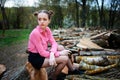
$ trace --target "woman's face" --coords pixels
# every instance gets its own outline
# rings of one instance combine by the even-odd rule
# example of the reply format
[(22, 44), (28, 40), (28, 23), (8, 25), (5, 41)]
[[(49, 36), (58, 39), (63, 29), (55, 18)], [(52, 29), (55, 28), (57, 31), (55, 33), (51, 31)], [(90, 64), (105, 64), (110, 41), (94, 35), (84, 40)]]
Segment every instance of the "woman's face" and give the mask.
[(44, 13), (39, 13), (38, 16), (38, 21), (39, 27), (40, 25), (42, 29), (44, 29), (49, 25), (50, 21), (49, 17), (48, 19), (48, 14)]

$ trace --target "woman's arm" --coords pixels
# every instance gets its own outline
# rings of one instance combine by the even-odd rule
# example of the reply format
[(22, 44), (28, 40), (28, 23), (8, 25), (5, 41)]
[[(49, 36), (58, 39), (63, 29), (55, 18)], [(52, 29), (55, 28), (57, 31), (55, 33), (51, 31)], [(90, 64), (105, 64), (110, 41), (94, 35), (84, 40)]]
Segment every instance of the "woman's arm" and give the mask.
[(60, 56), (59, 55), (59, 52), (57, 51), (58, 45), (54, 38), (50, 29), (48, 27), (49, 35), (49, 42), (51, 43), (51, 47), (50, 51), (53, 52), (56, 57)]

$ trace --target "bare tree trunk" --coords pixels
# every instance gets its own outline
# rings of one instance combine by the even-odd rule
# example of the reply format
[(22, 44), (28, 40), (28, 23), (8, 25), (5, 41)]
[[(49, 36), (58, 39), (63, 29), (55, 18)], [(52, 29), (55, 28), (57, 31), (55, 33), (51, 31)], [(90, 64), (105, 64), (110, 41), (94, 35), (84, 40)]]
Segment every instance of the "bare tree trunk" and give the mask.
[(5, 17), (4, 12), (5, 14), (4, 7), (1, 6), (1, 3), (0, 5), (2, 14), (3, 21), (2, 24), (3, 22), (2, 26), (3, 24), (2, 28), (3, 32), (2, 30), (2, 37), (6, 36), (5, 35)]
[(20, 27), (20, 21), (21, 23), (20, 18), (20, 12), (18, 12), (22, 9), (18, 8), (17, 8), (16, 21), (16, 27), (15, 28), (19, 29)]
[(3, 30), (2, 35), (4, 38), (5, 34), (5, 29), (9, 27), (9, 25), (6, 13), (5, 14), (5, 9), (4, 4), (3, 6), (4, 2), (2, 5), (2, 1), (1, 1), (0, 5), (2, 16), (3, 20), (2, 24), (3, 22), (3, 27), (2, 28)]
[(110, 4), (111, 6), (110, 5), (109, 16), (109, 25), (108, 23), (109, 28), (113, 28), (115, 21), (115, 17), (118, 17), (116, 15), (117, 11), (118, 10), (116, 10), (119, 5), (119, 0), (112, 0)]
[(75, 0), (76, 6), (76, 26), (79, 27), (79, 6), (77, 0)]
[(86, 21), (86, 0), (82, 0), (82, 4), (83, 2), (82, 7), (82, 27), (83, 27), (87, 26), (85, 25)]
[(96, 0), (98, 8), (100, 20), (100, 27), (102, 27), (104, 22), (103, 21), (103, 16), (104, 18), (103, 14), (103, 10), (104, 0), (100, 0), (102, 1), (101, 9), (98, 2), (98, 0)]

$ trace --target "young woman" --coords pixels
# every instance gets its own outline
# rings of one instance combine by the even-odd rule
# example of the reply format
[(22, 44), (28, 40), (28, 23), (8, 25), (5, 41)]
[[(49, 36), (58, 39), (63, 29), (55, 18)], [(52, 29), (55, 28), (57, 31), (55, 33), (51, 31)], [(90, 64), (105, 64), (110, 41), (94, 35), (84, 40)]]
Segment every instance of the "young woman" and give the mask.
[[(70, 52), (69, 50), (65, 50), (63, 46), (58, 46), (58, 45), (55, 40), (49, 27), (47, 26), (50, 24), (52, 15), (53, 15), (53, 13), (50, 9), (50, 11), (45, 10), (41, 10), (39, 11), (34, 13), (34, 14), (37, 18), (38, 24), (33, 30), (30, 34), (29, 36), (28, 49), (29, 53), (28, 60), (32, 65), (35, 69), (39, 69), (43, 67), (54, 66), (56, 66), (55, 72), (51, 75), (55, 76), (53, 78), (53, 80), (57, 80), (56, 79), (58, 75), (66, 65), (68, 67), (71, 72), (72, 70), (73, 72), (74, 68), (71, 62), (68, 57), (69, 52)], [(51, 47), (49, 50), (48, 45), (49, 43), (51, 46)]]

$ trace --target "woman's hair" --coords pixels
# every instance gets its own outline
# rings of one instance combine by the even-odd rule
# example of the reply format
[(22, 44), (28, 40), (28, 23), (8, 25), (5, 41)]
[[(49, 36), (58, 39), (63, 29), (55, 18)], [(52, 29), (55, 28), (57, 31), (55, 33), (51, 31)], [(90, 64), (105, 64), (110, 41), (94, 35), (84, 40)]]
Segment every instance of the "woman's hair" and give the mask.
[(47, 14), (49, 19), (51, 19), (52, 15), (53, 17), (54, 12), (51, 10), (47, 11), (49, 10), (42, 10), (34, 12), (34, 16), (38, 16), (39, 13), (46, 13)]

